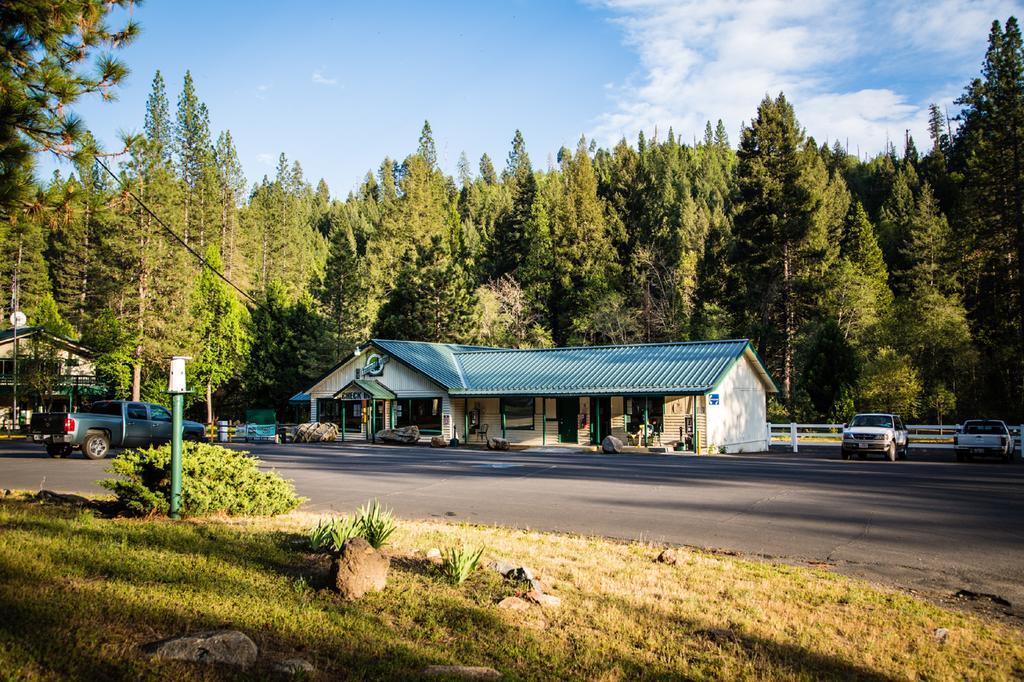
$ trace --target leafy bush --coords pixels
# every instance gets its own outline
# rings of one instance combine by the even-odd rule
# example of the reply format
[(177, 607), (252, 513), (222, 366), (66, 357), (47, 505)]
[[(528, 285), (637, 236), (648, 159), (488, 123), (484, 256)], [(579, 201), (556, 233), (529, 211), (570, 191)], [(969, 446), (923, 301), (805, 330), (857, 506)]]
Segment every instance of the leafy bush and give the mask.
[[(244, 516), (269, 516), (291, 511), (305, 500), (295, 493), (294, 485), (273, 472), (261, 472), (257, 466), (259, 460), (245, 452), (231, 450), (217, 445), (185, 442), (182, 451), (182, 474), (181, 513), (190, 517), (219, 513)], [(169, 444), (156, 447), (126, 450), (113, 460), (107, 472), (119, 477), (99, 481), (100, 485), (114, 493), (128, 511), (142, 515), (168, 512), (170, 500), (170, 470), (171, 448)]]
[(372, 546), (377, 549), (384, 545), (397, 528), (392, 510), (383, 508), (376, 498), (358, 510), (357, 519), (359, 526), (359, 534)]
[(358, 518), (345, 516), (325, 519), (321, 519), (316, 526), (310, 532), (309, 541), (311, 549), (317, 551), (326, 549), (335, 552), (339, 551), (344, 542), (351, 538), (360, 535), (361, 525)]
[(474, 551), (463, 547), (449, 547), (442, 551), (442, 562), (440, 566), (441, 573), (450, 582), (455, 585), (463, 583), (478, 566), (484, 550), (482, 547)]

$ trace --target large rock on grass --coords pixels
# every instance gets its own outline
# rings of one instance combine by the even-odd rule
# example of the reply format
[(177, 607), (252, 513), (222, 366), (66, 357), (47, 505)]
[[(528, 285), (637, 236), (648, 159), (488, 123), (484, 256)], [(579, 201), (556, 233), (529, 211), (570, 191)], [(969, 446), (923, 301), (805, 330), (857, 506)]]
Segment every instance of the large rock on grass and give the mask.
[(391, 560), (375, 549), (362, 537), (348, 539), (343, 545), (339, 555), (333, 562), (331, 570), (331, 582), (343, 597), (350, 600), (360, 599), (367, 592), (383, 590), (386, 586), (387, 577)]
[(415, 443), (419, 441), (420, 437), (420, 432), (417, 426), (413, 425), (411, 426), (400, 427), (396, 429), (382, 429), (376, 432), (375, 438), (384, 442), (405, 443)]
[(157, 658), (205, 663), (215, 663), (245, 668), (254, 663), (258, 655), (258, 649), (255, 643), (243, 633), (233, 630), (213, 630), (180, 637), (167, 639), (145, 645), (143, 649)]
[(602, 450), (604, 453), (613, 454), (621, 453), (623, 450), (623, 442), (618, 438), (609, 434), (602, 440)]
[(430, 446), (433, 448), (444, 448), (448, 447), (448, 441), (442, 436), (433, 436), (430, 440)]
[(496, 437), (487, 437), (487, 446), (488, 450), (505, 451), (509, 449), (509, 442), (507, 439)]

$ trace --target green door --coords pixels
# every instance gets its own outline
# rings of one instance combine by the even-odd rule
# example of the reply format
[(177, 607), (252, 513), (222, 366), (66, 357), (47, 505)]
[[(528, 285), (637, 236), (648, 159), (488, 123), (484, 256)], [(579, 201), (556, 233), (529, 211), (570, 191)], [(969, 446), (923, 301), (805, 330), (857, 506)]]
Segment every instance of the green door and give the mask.
[(570, 443), (577, 442), (577, 431), (578, 425), (577, 421), (579, 412), (579, 397), (572, 398), (558, 398), (556, 401), (556, 408), (558, 423), (558, 441), (561, 443)]

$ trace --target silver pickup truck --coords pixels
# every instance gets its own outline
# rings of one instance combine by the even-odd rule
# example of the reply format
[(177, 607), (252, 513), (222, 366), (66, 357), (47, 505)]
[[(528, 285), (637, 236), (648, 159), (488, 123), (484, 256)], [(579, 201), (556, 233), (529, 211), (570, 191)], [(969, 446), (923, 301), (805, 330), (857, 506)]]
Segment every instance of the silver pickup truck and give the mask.
[(1013, 462), (1014, 440), (1004, 422), (999, 420), (979, 420), (968, 420), (958, 427), (957, 432), (954, 437), (954, 447), (957, 461), (971, 460), (976, 455), (998, 456), (1005, 462)]
[[(171, 413), (162, 406), (148, 403), (110, 400), (96, 402), (75, 413), (59, 412), (33, 414), (30, 427), (30, 440), (45, 445), (49, 455), (56, 458), (67, 457), (77, 446), (88, 459), (103, 459), (112, 448), (144, 447), (170, 441), (172, 433)], [(183, 436), (184, 440), (205, 441), (205, 430), (202, 424), (191, 421), (183, 421)]]

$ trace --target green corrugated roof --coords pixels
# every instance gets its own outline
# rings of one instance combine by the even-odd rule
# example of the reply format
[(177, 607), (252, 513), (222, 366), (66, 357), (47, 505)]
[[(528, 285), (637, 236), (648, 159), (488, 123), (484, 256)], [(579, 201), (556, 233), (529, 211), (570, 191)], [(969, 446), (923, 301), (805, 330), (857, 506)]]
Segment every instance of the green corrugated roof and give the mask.
[(354, 387), (370, 395), (373, 399), (384, 400), (393, 400), (397, 398), (396, 394), (376, 380), (357, 379), (352, 381), (334, 394), (334, 398)]
[(371, 344), (427, 376), (454, 395), (480, 396), (489, 395), (626, 395), (703, 393), (714, 389), (725, 374), (744, 353), (748, 354), (771, 391), (778, 390), (747, 339), (733, 340), (540, 349), (498, 349), (460, 345), (373, 339)]
[(392, 340), (372, 339), (369, 343), (420, 372), (443, 387), (450, 389), (465, 387), (461, 369), (455, 358), (456, 353), (495, 350), (487, 347), (464, 345)]

